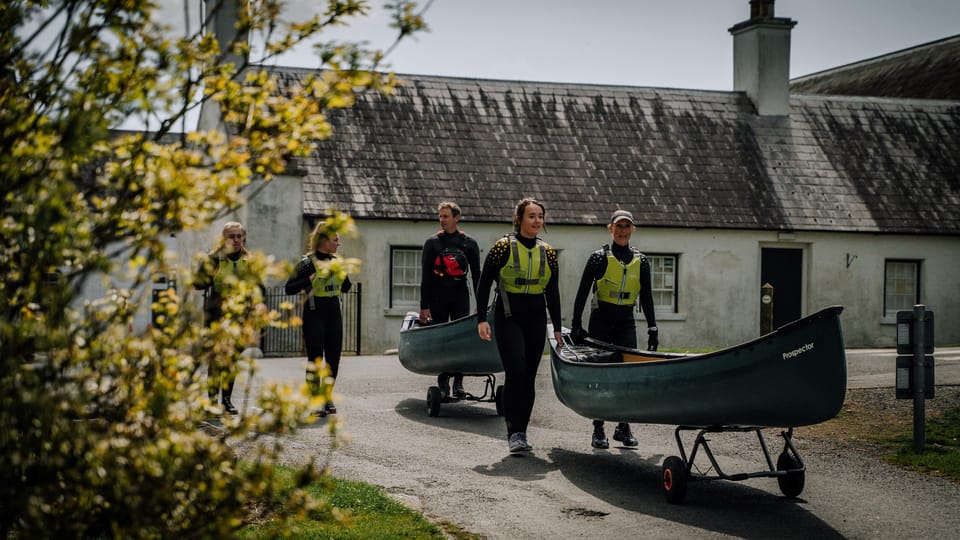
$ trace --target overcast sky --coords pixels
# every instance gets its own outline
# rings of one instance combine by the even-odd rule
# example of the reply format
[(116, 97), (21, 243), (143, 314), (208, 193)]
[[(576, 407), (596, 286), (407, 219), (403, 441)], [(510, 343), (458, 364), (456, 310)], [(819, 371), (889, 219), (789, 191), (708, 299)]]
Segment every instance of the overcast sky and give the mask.
[[(387, 59), (392, 69), (399, 73), (518, 80), (567, 82), (721, 90), (732, 90), (732, 38), (727, 29), (749, 17), (749, 0), (434, 0), (425, 16), (431, 31), (401, 43)], [(906, 48), (960, 33), (960, 0), (777, 0), (774, 14), (797, 21), (792, 33), (791, 78)], [(394, 39), (382, 10), (337, 36), (344, 39), (365, 40), (374, 48), (386, 49)], [(307, 48), (284, 58), (277, 64), (315, 68), (317, 63)], [(319, 2), (291, 0), (291, 13), (303, 13)]]

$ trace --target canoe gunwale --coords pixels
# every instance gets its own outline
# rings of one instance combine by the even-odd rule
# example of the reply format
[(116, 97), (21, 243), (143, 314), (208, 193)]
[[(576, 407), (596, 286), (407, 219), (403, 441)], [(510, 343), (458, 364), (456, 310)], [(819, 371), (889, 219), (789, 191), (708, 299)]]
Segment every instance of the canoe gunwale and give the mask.
[(477, 333), (477, 312), (454, 320), (435, 324), (405, 328), (407, 324), (416, 324), (410, 319), (420, 314), (410, 311), (405, 318), (400, 331), (398, 351), (398, 359), (404, 368), (414, 373), (431, 376), (450, 375), (461, 375), (473, 377), (481, 377), (504, 372), (494, 343), (482, 341)]
[[(818, 423), (833, 417), (840, 411), (846, 391), (846, 362), (839, 316), (843, 308), (833, 305), (785, 326), (773, 332), (734, 346), (706, 353), (689, 355), (643, 351), (595, 342), (558, 351), (555, 339), (550, 335), (552, 378), (557, 398), (569, 408), (584, 417), (607, 421), (696, 426), (796, 427)], [(595, 357), (602, 360), (611, 351), (640, 356), (639, 360), (621, 362), (578, 360), (570, 359), (573, 353), (589, 358), (591, 349), (596, 350)]]
[[(726, 355), (752, 346), (759, 342), (793, 330), (799, 325), (806, 324), (819, 319), (837, 317), (843, 311), (843, 306), (830, 306), (808, 316), (789, 323), (767, 334), (762, 335), (751, 340), (724, 348), (704, 353), (685, 354), (681, 353), (667, 353), (634, 349), (596, 340), (588, 337), (585, 341), (595, 347), (617, 352), (640, 355), (647, 357), (663, 357), (659, 360), (647, 360), (642, 363), (649, 365), (655, 365), (670, 362), (698, 361)], [(583, 366), (611, 367), (618, 366), (630, 368), (631, 363), (617, 362), (608, 362), (572, 361), (563, 356), (558, 357), (563, 362)], [(548, 332), (553, 352), (555, 339)]]

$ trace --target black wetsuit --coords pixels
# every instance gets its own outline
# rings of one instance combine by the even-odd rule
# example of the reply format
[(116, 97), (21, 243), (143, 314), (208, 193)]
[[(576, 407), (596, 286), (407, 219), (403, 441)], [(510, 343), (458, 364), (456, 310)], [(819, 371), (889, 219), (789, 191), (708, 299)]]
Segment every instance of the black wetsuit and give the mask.
[[(214, 255), (208, 255), (208, 260), (204, 261), (196, 271), (193, 285), (195, 289), (204, 291), (204, 299), (203, 306), (205, 326), (209, 327), (223, 317), (222, 306), (223, 298), (222, 293), (215, 285), (214, 277), (220, 269), (220, 265), (227, 264), (236, 265), (242, 258), (242, 252), (238, 251), (221, 259)], [(222, 393), (222, 398), (230, 402), (236, 378), (236, 374), (228, 368), (211, 362), (208, 366), (208, 394), (211, 400), (216, 402), (217, 393)]]
[[(441, 231), (425, 241), (422, 253), (422, 272), (420, 309), (429, 309), (433, 323), (440, 323), (466, 316), (469, 312), (469, 299), (468, 282), (465, 274), (469, 272), (474, 291), (478, 284), (480, 271), (479, 254), (479, 246), (475, 240), (461, 231), (450, 234)], [(465, 266), (455, 270), (452, 274), (446, 271), (440, 259), (446, 254), (458, 252), (463, 255), (456, 255), (456, 259), (460, 260), (459, 266)]]
[[(607, 302), (597, 301), (597, 307), (591, 310), (587, 331), (592, 338), (625, 347), (637, 348), (636, 324), (633, 314), (636, 305), (617, 305)], [(581, 327), (581, 319), (588, 295), (594, 283), (603, 277), (607, 270), (608, 261), (606, 251), (601, 249), (592, 253), (588, 259), (581, 278), (574, 304), (572, 324), (575, 329)], [(641, 255), (639, 303), (647, 322), (648, 327), (656, 327), (656, 320), (652, 294), (650, 265), (645, 256)], [(620, 246), (615, 243), (610, 247), (611, 254), (625, 266), (635, 257), (633, 250), (628, 246)]]
[[(637, 348), (637, 339), (636, 326), (633, 314), (636, 304), (618, 305), (609, 302), (597, 301), (597, 306), (591, 310), (588, 327), (588, 335), (597, 340), (633, 349)], [(607, 270), (608, 262), (606, 250), (602, 248), (592, 253), (588, 259), (581, 278), (574, 304), (572, 324), (574, 328), (581, 328), (582, 315), (589, 292), (594, 284), (603, 277)], [(656, 327), (655, 313), (652, 295), (651, 274), (648, 260), (640, 253), (640, 291), (638, 300), (649, 327)], [(629, 264), (636, 255), (629, 246), (623, 246), (613, 243), (609, 252), (624, 265)], [(593, 420), (593, 426), (602, 427), (604, 423), (602, 420)]]
[[(547, 310), (555, 331), (560, 331), (562, 323), (558, 282), (559, 272), (557, 253), (553, 248), (547, 248), (546, 253), (551, 275), (543, 294), (530, 294), (498, 293), (494, 311), (493, 335), (505, 373), (503, 397), (503, 407), (508, 437), (516, 432), (526, 432), (535, 399), (535, 379), (545, 345)], [(476, 295), (478, 306), (487, 306), (492, 283), (498, 280), (500, 271), (508, 261), (510, 252), (510, 241), (505, 237), (494, 245), (485, 258)], [(536, 246), (536, 240), (517, 235), (517, 240), (529, 250)], [(502, 294), (508, 295), (511, 317), (506, 316)], [(486, 309), (478, 309), (479, 322), (486, 322)]]
[[(315, 384), (316, 361), (325, 362), (330, 370), (330, 377), (337, 378), (342, 348), (343, 328), (340, 300), (339, 296), (322, 297), (313, 295), (310, 277), (316, 272), (313, 262), (310, 257), (304, 257), (297, 265), (293, 274), (285, 284), (285, 292), (289, 295), (296, 294), (302, 291), (307, 291), (308, 296), (304, 304), (302, 315), (302, 328), (308, 361), (314, 364), (307, 369), (307, 381)], [(332, 260), (334, 256), (330, 254), (315, 252), (314, 256), (320, 261)], [(347, 276), (341, 286), (340, 293), (348, 292), (352, 285)]]

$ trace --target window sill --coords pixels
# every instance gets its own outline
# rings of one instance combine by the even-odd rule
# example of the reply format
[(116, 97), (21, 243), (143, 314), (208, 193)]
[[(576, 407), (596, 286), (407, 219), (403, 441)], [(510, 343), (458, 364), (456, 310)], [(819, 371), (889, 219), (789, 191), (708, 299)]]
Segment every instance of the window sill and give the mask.
[(419, 315), (419, 308), (415, 307), (398, 307), (394, 308), (383, 308), (383, 315), (386, 317), (398, 317), (400, 318), (405, 317), (407, 313), (414, 312)]
[[(687, 317), (685, 313), (666, 313), (656, 312), (657, 321), (685, 321)], [(642, 318), (642, 313), (639, 317)]]

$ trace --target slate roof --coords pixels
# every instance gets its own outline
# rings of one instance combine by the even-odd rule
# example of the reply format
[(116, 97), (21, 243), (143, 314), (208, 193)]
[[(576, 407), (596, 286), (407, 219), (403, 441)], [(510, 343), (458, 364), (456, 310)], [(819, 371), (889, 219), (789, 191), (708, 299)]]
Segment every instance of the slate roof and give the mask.
[(960, 100), (960, 35), (957, 35), (873, 58), (804, 76), (791, 81), (791, 92), (801, 94), (817, 94)]
[[(359, 218), (434, 220), (438, 201), (451, 198), (460, 204), (468, 221), (508, 223), (513, 204), (523, 196), (535, 196), (546, 203), (548, 223), (603, 224), (615, 207), (631, 210), (642, 226), (666, 227), (941, 234), (960, 235), (960, 102), (807, 96), (793, 96), (790, 117), (759, 117), (744, 93), (652, 88), (543, 83), (400, 75), (407, 82), (391, 100), (372, 94), (362, 97), (354, 107), (333, 112), (334, 138), (322, 142), (314, 156), (293, 165), (303, 176), (305, 215), (320, 215), (333, 205)], [(286, 82), (295, 84), (305, 71), (284, 68)]]

